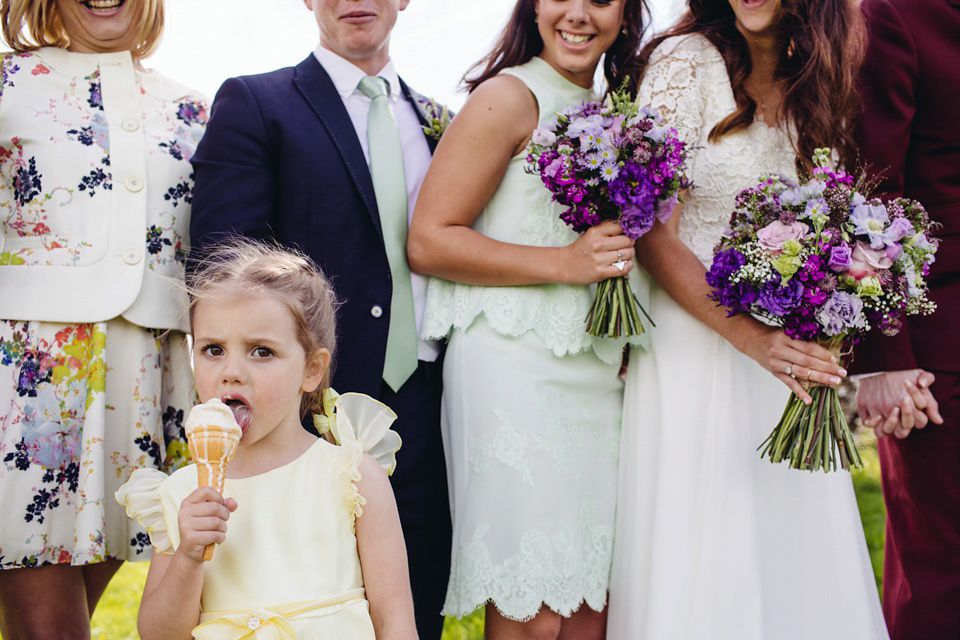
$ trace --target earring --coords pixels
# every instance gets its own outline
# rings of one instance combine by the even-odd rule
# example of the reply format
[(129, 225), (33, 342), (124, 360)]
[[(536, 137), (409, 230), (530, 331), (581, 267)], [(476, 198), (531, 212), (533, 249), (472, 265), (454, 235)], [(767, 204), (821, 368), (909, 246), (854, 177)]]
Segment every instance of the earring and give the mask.
[(628, 34), (627, 27), (624, 25), (621, 29), (621, 34), (625, 36)]

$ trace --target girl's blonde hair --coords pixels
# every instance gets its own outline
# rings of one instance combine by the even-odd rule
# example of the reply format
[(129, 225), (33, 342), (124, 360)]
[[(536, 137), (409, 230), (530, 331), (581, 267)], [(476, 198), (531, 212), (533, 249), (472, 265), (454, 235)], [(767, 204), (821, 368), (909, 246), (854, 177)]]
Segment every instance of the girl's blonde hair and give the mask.
[(196, 307), (199, 302), (213, 298), (274, 295), (287, 306), (295, 322), (298, 340), (308, 359), (321, 349), (328, 350), (332, 358), (320, 386), (314, 392), (303, 394), (300, 410), (301, 419), (310, 413), (323, 413), (322, 392), (329, 387), (336, 356), (336, 310), (338, 303), (329, 282), (318, 266), (306, 254), (275, 244), (237, 237), (231, 237), (204, 250), (203, 255), (187, 273), (187, 287), (190, 298), (189, 309), (191, 328)]
[[(3, 38), (12, 49), (19, 52), (31, 51), (46, 46), (65, 48), (70, 46), (70, 38), (66, 31), (60, 14), (56, 6), (56, 0), (0, 0), (0, 18)], [(149, 56), (159, 44), (164, 29), (164, 0), (126, 0), (139, 3), (142, 9), (137, 29), (138, 36), (131, 50), (133, 57), (139, 59)]]

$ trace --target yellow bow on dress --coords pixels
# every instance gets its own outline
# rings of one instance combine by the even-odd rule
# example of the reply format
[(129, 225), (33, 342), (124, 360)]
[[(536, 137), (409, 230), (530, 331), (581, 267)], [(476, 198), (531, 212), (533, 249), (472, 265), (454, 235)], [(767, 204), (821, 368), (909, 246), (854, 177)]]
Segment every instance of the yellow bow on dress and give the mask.
[(244, 612), (229, 614), (198, 626), (192, 630), (193, 637), (197, 640), (239, 640), (243, 639), (260, 640), (296, 640), (297, 635), (285, 617), (275, 612), (264, 609), (257, 609)]

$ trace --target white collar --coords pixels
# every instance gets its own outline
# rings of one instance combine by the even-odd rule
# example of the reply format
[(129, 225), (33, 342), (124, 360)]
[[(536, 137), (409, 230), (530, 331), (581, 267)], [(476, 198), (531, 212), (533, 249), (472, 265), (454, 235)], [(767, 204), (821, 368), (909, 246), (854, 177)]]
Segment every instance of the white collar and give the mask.
[[(361, 79), (367, 76), (367, 73), (349, 61), (319, 44), (313, 54), (331, 79), (341, 98), (345, 99), (355, 92)], [(389, 97), (392, 102), (400, 98), (401, 93), (399, 79), (392, 61), (388, 60), (387, 64), (376, 75), (385, 79), (389, 84)]]

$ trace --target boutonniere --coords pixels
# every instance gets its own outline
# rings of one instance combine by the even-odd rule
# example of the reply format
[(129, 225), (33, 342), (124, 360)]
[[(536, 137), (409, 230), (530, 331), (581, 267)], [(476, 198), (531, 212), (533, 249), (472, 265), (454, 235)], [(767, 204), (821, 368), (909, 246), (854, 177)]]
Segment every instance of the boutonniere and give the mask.
[(440, 105), (434, 100), (426, 97), (419, 97), (418, 102), (422, 115), (428, 124), (422, 126), (424, 133), (438, 142), (450, 123), (452, 117), (448, 108)]

